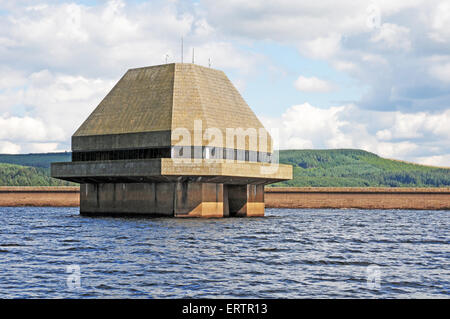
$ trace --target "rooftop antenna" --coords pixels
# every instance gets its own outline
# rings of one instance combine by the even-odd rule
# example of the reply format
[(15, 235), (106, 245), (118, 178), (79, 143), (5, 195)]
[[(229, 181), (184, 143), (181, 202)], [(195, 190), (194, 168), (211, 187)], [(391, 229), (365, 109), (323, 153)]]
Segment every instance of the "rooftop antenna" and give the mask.
[(208, 58), (208, 65), (210, 69), (211, 67), (211, 58)]
[(168, 63), (168, 59), (169, 55), (167, 54), (166, 53), (165, 60), (166, 65)]
[(183, 37), (181, 37), (181, 63), (183, 63)]
[(192, 64), (194, 64), (194, 48), (192, 48)]

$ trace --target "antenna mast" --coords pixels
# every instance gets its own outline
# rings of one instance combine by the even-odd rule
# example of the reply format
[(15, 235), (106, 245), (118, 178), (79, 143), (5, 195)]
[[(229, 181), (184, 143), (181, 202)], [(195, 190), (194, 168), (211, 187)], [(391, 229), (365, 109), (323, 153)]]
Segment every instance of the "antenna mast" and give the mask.
[(192, 64), (194, 64), (194, 48), (192, 48)]

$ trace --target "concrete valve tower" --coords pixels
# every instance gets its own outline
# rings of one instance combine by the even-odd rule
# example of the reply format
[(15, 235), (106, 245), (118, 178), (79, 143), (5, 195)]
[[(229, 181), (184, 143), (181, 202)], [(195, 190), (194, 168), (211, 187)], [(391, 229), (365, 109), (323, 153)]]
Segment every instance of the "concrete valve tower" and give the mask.
[(159, 216), (192, 217), (264, 216), (264, 185), (292, 178), (292, 166), (273, 163), (271, 138), (258, 119), (226, 76), (222, 71), (196, 65), (175, 63), (134, 69), (128, 71), (72, 136), (72, 162), (53, 163), (51, 169), (52, 177), (80, 183), (80, 214), (103, 215), (145, 214)]

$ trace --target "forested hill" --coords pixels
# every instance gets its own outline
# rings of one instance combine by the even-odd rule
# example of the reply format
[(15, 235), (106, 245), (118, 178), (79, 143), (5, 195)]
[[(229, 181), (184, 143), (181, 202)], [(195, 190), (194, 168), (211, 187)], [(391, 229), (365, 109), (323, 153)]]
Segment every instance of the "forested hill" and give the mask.
[(345, 149), (337, 149), (335, 150), (288, 150), (280, 151), (279, 163), (290, 164), (294, 166), (294, 176), (293, 180), (279, 183), (272, 186), (294, 186), (301, 187), (305, 186), (322, 187), (446, 187), (450, 186), (450, 168), (440, 168), (420, 165), (382, 158), (372, 153), (361, 150)]
[[(286, 150), (280, 151), (280, 163), (294, 165), (294, 180), (278, 183), (271, 186), (293, 186), (302, 187), (306, 186), (323, 187), (450, 187), (450, 169), (426, 166), (381, 158), (375, 154), (360, 150), (344, 149), (336, 150)], [(0, 181), (0, 186), (27, 186), (70, 185), (68, 183), (50, 178), (50, 162), (62, 162), (71, 160), (71, 152), (63, 153), (24, 154), (16, 155), (10, 155), (0, 154)], [(1, 163), (15, 164), (17, 165), (5, 165)]]
[(49, 169), (52, 162), (64, 162), (71, 161), (71, 152), (62, 152), (60, 153), (44, 153), (22, 154), (0, 154), (0, 163), (6, 163), (19, 165), (26, 166), (36, 167)]
[(0, 163), (0, 186), (63, 186), (76, 185), (76, 184), (56, 179), (51, 178), (49, 172), (49, 168), (31, 167), (12, 164)]
[(53, 162), (62, 162), (71, 161), (71, 152), (64, 152), (62, 153), (21, 154), (14, 155), (6, 154), (0, 154), (0, 186), (62, 186), (75, 185), (77, 184), (56, 179), (50, 178), (50, 164)]

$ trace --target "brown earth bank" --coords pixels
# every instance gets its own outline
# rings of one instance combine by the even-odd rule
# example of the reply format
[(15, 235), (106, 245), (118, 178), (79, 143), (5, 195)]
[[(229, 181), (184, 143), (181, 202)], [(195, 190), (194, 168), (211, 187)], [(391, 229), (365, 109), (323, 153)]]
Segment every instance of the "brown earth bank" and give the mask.
[[(265, 207), (270, 208), (350, 208), (373, 209), (450, 209), (450, 188), (351, 188), (305, 187), (297, 188), (265, 187)], [(74, 207), (79, 206), (79, 187), (0, 187), (0, 206), (47, 206)]]
[(80, 200), (79, 187), (75, 186), (76, 187), (0, 187), (0, 206), (46, 206), (69, 207), (74, 207), (79, 206)]
[(366, 188), (341, 187), (331, 188), (326, 187), (278, 188), (265, 188), (265, 204), (267, 208), (350, 208), (373, 209), (425, 209), (429, 210), (444, 209), (450, 209), (450, 188), (390, 188), (380, 187), (374, 188), (370, 187)]

